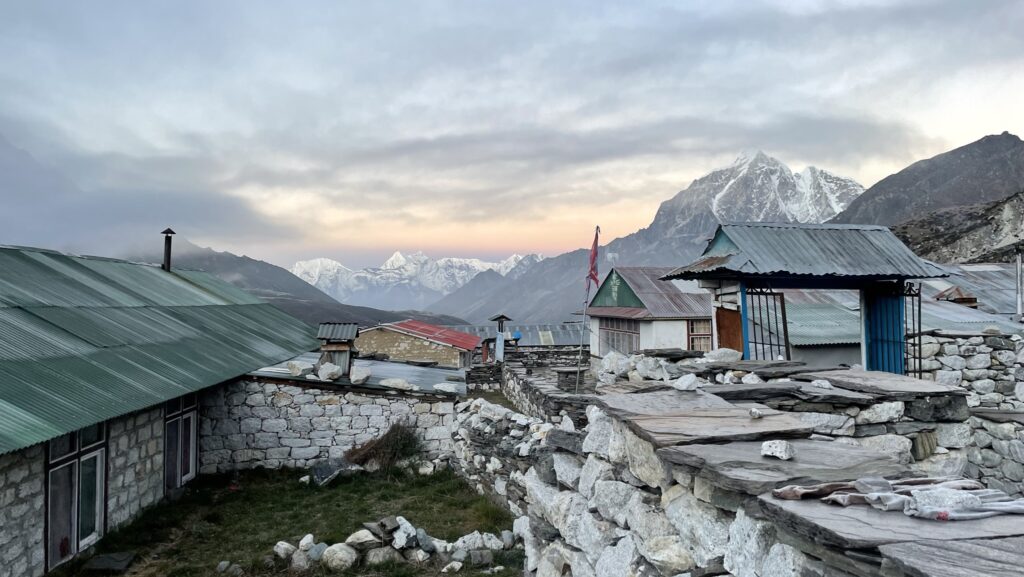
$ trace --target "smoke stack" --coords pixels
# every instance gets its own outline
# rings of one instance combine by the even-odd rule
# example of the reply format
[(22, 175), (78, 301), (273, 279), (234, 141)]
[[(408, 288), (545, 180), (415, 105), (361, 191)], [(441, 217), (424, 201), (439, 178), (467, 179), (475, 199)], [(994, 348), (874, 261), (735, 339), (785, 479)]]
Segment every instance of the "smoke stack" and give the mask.
[(161, 268), (166, 271), (171, 271), (171, 253), (172, 241), (171, 236), (176, 233), (170, 228), (168, 228), (160, 233), (165, 235), (164, 246), (164, 254), (163, 261)]

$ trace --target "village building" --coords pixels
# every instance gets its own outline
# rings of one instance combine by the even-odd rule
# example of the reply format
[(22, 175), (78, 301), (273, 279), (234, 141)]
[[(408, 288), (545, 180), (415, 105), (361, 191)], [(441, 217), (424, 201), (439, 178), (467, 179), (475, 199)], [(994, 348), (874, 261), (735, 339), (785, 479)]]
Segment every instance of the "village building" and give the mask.
[(276, 308), (206, 273), (182, 270), (151, 266), (109, 259), (71, 256), (39, 249), (0, 247), (0, 545), (0, 575), (40, 575), (66, 562), (165, 497), (173, 494), (196, 477), (200, 464), (198, 438), (202, 436), (200, 398), (228, 386), (251, 371), (316, 348), (313, 329)]
[(711, 295), (697, 288), (695, 283), (661, 279), (674, 269), (654, 267), (615, 267), (607, 275), (587, 308), (586, 313), (590, 318), (590, 333), (589, 346), (592, 354), (603, 356), (612, 351), (628, 354), (646, 349), (678, 348), (708, 352), (717, 346), (711, 316)]
[(399, 361), (432, 364), (442, 367), (467, 368), (471, 365), (473, 352), (479, 345), (481, 340), (479, 336), (411, 319), (362, 329), (355, 342), (356, 348), (362, 356), (380, 356), (392, 361)]

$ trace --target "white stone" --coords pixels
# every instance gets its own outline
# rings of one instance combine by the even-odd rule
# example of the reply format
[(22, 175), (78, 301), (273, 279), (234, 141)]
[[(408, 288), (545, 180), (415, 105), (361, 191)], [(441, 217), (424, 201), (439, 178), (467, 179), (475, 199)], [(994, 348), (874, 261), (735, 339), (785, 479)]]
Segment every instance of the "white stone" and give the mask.
[(939, 384), (954, 386), (959, 386), (963, 379), (963, 375), (961, 371), (957, 370), (940, 370), (935, 372), (935, 382)]
[(821, 575), (824, 573), (815, 573), (810, 571), (804, 572), (805, 568), (810, 564), (810, 558), (791, 546), (780, 544), (773, 545), (763, 563), (761, 575), (765, 577), (803, 577), (807, 575)]
[(630, 472), (638, 479), (653, 488), (662, 488), (670, 479), (670, 473), (664, 462), (658, 457), (652, 444), (636, 435), (625, 427), (620, 427), (624, 442), (624, 447)]
[(635, 494), (639, 492), (637, 488), (622, 482), (613, 480), (603, 480), (595, 482), (593, 494), (589, 501), (589, 507), (597, 512), (604, 518), (612, 521), (624, 528), (628, 525), (626, 519), (628, 510), (627, 506)]
[(691, 373), (692, 374), (684, 374), (676, 380), (671, 382), (669, 385), (678, 390), (685, 391), (693, 391), (702, 387), (707, 383), (698, 378), (696, 375)]
[(417, 473), (421, 475), (432, 475), (435, 470), (435, 463), (428, 461), (424, 461), (419, 464), (417, 469)]
[(939, 423), (936, 427), (936, 437), (938, 446), (949, 448), (961, 448), (966, 447), (971, 444), (973, 437), (973, 431), (969, 424), (965, 423)]
[(564, 577), (570, 575), (574, 577), (596, 577), (593, 565), (582, 553), (571, 548), (559, 541), (555, 541), (547, 546), (541, 553), (535, 577)]
[(703, 360), (714, 362), (736, 362), (742, 360), (742, 353), (733, 349), (725, 348), (718, 348), (704, 354)]
[(782, 460), (792, 460), (796, 455), (795, 449), (789, 441), (781, 440), (770, 440), (762, 443), (761, 448), (761, 456), (773, 457)]
[(296, 550), (296, 547), (284, 541), (277, 542), (273, 548), (274, 553), (280, 558), (285, 560), (289, 559)]
[(764, 414), (759, 408), (755, 407), (751, 407), (748, 411), (748, 413), (751, 419), (759, 419), (763, 418)]
[(826, 413), (801, 412), (792, 414), (797, 415), (801, 421), (812, 426), (815, 433), (830, 435), (837, 435), (848, 436), (854, 434), (854, 418), (845, 415)]
[(581, 469), (580, 476), (578, 482), (578, 490), (586, 499), (592, 497), (594, 487), (597, 481), (612, 479), (614, 469), (611, 464), (598, 457), (594, 454), (590, 454)]
[(297, 550), (292, 554), (291, 559), (290, 567), (292, 571), (299, 572), (307, 571), (310, 567), (311, 562), (306, 551), (302, 550)]
[(332, 381), (341, 377), (343, 373), (342, 367), (329, 362), (321, 365), (319, 370), (317, 373), (317, 377), (322, 381)]
[(971, 356), (966, 359), (968, 369), (986, 369), (991, 366), (991, 356), (987, 353), (980, 353)]
[(483, 547), (492, 551), (502, 551), (505, 547), (501, 538), (491, 533), (486, 533), (482, 533), (482, 539)]
[(588, 424), (586, 428), (587, 434), (584, 438), (582, 445), (582, 449), (585, 454), (592, 453), (607, 457), (608, 455), (609, 442), (612, 434), (612, 419), (605, 413), (595, 406), (592, 405), (587, 407), (586, 414), (587, 414)]
[(904, 415), (905, 406), (902, 401), (893, 401), (889, 402), (878, 403), (860, 411), (855, 418), (856, 424), (866, 424), (896, 422)]
[(366, 383), (372, 374), (371, 370), (368, 368), (360, 366), (352, 366), (349, 377), (352, 384), (357, 385), (361, 385)]
[(380, 385), (384, 387), (399, 390), (412, 390), (414, 386), (404, 379), (398, 378), (388, 378), (380, 381)]
[(441, 573), (455, 573), (460, 572), (463, 566), (463, 563), (456, 561), (452, 561), (446, 565), (441, 569)]
[(724, 511), (697, 499), (692, 493), (679, 485), (674, 485), (662, 494), (662, 504), (667, 518), (687, 545), (694, 560), (698, 566), (706, 566), (714, 559), (725, 554), (729, 533), (730, 517)]
[(352, 567), (359, 560), (359, 554), (353, 547), (340, 543), (332, 545), (325, 550), (321, 558), (321, 563), (329, 569), (333, 571), (343, 571)]
[(301, 361), (293, 361), (295, 360), (287, 362), (287, 367), (291, 376), (297, 377), (301, 377), (312, 373), (314, 368), (312, 363)]
[(816, 379), (811, 382), (811, 386), (824, 389), (833, 389), (834, 387), (829, 380), (821, 379)]
[(520, 516), (513, 521), (513, 534), (522, 541), (525, 555), (525, 567), (527, 571), (536, 571), (541, 550), (539, 542), (532, 532), (528, 516)]
[(361, 529), (346, 537), (345, 544), (355, 549), (364, 550), (380, 547), (382, 544), (379, 538), (375, 536), (372, 532), (366, 529)]
[(638, 571), (637, 566), (640, 560), (640, 556), (633, 538), (630, 534), (618, 541), (614, 546), (608, 547), (603, 551), (595, 566), (597, 577), (641, 577), (642, 573)]
[(402, 516), (397, 516), (396, 520), (399, 526), (393, 535), (392, 547), (396, 549), (403, 549), (411, 545), (416, 536), (416, 529), (409, 521)]
[(579, 462), (575, 456), (571, 454), (562, 452), (552, 454), (553, 466), (558, 482), (567, 487), (576, 490), (581, 476), (582, 468)]
[(417, 548), (405, 551), (404, 555), (407, 560), (414, 563), (421, 564), (425, 562), (430, 558), (430, 554), (421, 549)]
[(751, 371), (742, 377), (741, 382), (745, 384), (760, 384), (766, 382), (756, 374)]
[(458, 393), (458, 387), (455, 383), (447, 382), (439, 383), (434, 385), (433, 389), (436, 391), (455, 394)]
[(857, 438), (843, 437), (837, 438), (838, 441), (861, 446), (872, 449), (895, 456), (899, 459), (901, 463), (910, 463), (912, 460), (911, 452), (912, 444), (912, 440), (903, 436), (892, 434), (881, 435)]
[(300, 540), (298, 548), (302, 551), (307, 551), (312, 548), (315, 544), (315, 540), (313, 534), (307, 534)]
[(666, 535), (638, 541), (637, 547), (641, 555), (654, 566), (664, 575), (674, 575), (694, 568), (694, 561), (687, 549), (680, 535)]
[(762, 574), (762, 567), (771, 547), (775, 542), (775, 529), (771, 524), (754, 519), (746, 515), (745, 511), (741, 508), (737, 513), (735, 520), (730, 526), (728, 546), (724, 558), (724, 568), (737, 577), (758, 577)]

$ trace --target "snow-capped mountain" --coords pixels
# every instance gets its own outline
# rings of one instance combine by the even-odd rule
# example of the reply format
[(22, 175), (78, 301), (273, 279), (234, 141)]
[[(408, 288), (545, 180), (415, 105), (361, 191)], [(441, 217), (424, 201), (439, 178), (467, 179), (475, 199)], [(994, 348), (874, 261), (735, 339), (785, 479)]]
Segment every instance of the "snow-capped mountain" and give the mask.
[(499, 262), (490, 262), (477, 259), (448, 257), (432, 259), (421, 252), (407, 254), (397, 251), (379, 267), (353, 270), (332, 259), (320, 258), (297, 262), (292, 268), (292, 273), (344, 303), (396, 310), (423, 308), (464, 285), (483, 270), (490, 270), (515, 279), (543, 257), (534, 254), (523, 256), (515, 254)]
[[(742, 155), (734, 162), (693, 181), (689, 186), (661, 204), (651, 225), (634, 233), (611, 241), (600, 248), (598, 268), (603, 275), (614, 266), (682, 266), (697, 256), (718, 223), (736, 221), (824, 222), (839, 213), (865, 190), (858, 182), (812, 167), (796, 174), (782, 162), (761, 152)], [(459, 316), (473, 322), (481, 322), (500, 311), (520, 322), (555, 322), (573, 319), (571, 313), (581, 307), (580, 298), (588, 263), (588, 250), (582, 249), (545, 259), (531, 267), (517, 278), (493, 279), (471, 284), (432, 306), (430, 310)]]

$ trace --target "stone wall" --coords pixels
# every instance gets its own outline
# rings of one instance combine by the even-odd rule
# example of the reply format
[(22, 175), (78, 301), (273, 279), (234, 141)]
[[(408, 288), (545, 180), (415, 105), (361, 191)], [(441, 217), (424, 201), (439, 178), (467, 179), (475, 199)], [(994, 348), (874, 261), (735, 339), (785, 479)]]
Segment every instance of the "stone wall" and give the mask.
[(440, 366), (449, 367), (461, 367), (461, 351), (452, 347), (384, 328), (364, 331), (357, 337), (355, 345), (360, 354), (380, 353), (389, 355), (390, 360), (397, 361), (424, 360), (437, 362)]
[(133, 519), (144, 509), (158, 502), (164, 495), (163, 443), (164, 423), (162, 407), (156, 407), (113, 420), (108, 423), (108, 490), (107, 513), (108, 530), (113, 530)]
[(538, 459), (541, 452), (541, 440), (554, 426), (537, 418), (527, 416), (481, 399), (475, 399), (457, 404), (453, 432), (454, 451), (451, 463), (455, 471), (468, 481), (479, 493), (487, 496), (519, 517), (526, 513), (524, 475)]
[(454, 405), (452, 397), (412, 393), (325, 390), (270, 382), (238, 381), (204, 394), (200, 403), (200, 473), (208, 473), (253, 468), (310, 467), (319, 459), (341, 456), (352, 447), (361, 445), (383, 434), (394, 424), (405, 423), (419, 430), (428, 454), (435, 456), (452, 450), (451, 427), (454, 420)]
[(45, 478), (43, 445), (38, 445), (0, 456), (0, 577), (38, 576), (44, 574), (45, 564), (43, 542), (45, 526), (44, 482)]
[(499, 390), (500, 386), (502, 369), (502, 364), (498, 363), (492, 363), (488, 364), (477, 364), (466, 371), (466, 378), (467, 390), (484, 390), (486, 391)]
[(560, 425), (563, 417), (568, 417), (576, 427), (586, 426), (586, 406), (593, 402), (593, 395), (568, 393), (559, 388), (556, 384), (557, 379), (555, 375), (542, 369), (526, 369), (507, 362), (503, 369), (501, 392), (510, 400), (517, 410), (527, 415)]
[[(521, 347), (518, 351), (514, 347), (505, 350), (505, 362), (515, 362), (535, 366), (575, 366), (579, 360), (580, 351), (579, 344), (571, 346), (531, 347)], [(585, 344), (583, 348), (583, 366), (587, 366), (589, 362), (589, 345)]]

